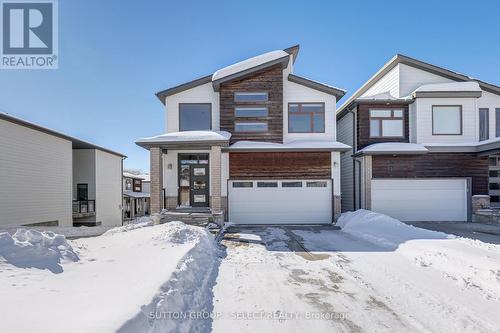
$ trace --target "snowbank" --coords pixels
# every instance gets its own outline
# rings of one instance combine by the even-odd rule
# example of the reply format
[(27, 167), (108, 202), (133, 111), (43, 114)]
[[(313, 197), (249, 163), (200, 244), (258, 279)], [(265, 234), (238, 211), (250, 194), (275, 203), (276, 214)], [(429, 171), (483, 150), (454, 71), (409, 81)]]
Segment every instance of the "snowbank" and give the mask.
[(337, 223), (342, 229), (345, 232), (379, 245), (393, 248), (404, 242), (415, 239), (438, 239), (455, 238), (455, 236), (449, 235), (444, 233), (427, 230), (408, 225), (400, 221), (389, 216), (366, 210), (361, 209), (354, 212), (349, 212), (342, 214)]
[(35, 230), (18, 229), (12, 236), (8, 233), (0, 233), (0, 261), (3, 256), (6, 263), (22, 268), (28, 268), (32, 267), (40, 269), (47, 269), (55, 273), (61, 273), (63, 270), (61, 264), (65, 260), (74, 261), (78, 261), (78, 256), (66, 240), (66, 238), (62, 235), (47, 231), (42, 232)]

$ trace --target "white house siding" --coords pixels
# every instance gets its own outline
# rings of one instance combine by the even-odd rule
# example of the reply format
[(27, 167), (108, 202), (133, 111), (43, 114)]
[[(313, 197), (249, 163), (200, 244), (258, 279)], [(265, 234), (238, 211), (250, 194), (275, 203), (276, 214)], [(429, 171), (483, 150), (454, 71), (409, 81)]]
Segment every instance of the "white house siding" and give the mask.
[(496, 138), (495, 122), (496, 124), (496, 116), (495, 109), (500, 107), (500, 95), (495, 94), (483, 91), (482, 96), (477, 100), (478, 108), (489, 108), (489, 138)]
[[(477, 99), (473, 98), (417, 98), (416, 102), (417, 116), (417, 143), (431, 143), (435, 142), (446, 143), (471, 142), (477, 141)], [(462, 135), (432, 135), (432, 105), (462, 105)]]
[(100, 221), (103, 225), (107, 226), (122, 225), (122, 212), (121, 208), (122, 202), (122, 157), (99, 150), (95, 150), (96, 180), (96, 221)]
[(227, 196), (228, 191), (227, 188), (227, 184), (229, 177), (229, 153), (222, 153), (221, 158), (221, 193), (222, 197)]
[[(283, 138), (285, 143), (294, 140), (335, 140), (336, 136), (336, 100), (335, 96), (328, 94), (288, 81), (288, 76), (287, 71), (284, 71), (283, 86)], [(325, 103), (325, 133), (288, 133), (288, 103), (305, 103), (309, 102)]]
[(404, 64), (399, 64), (399, 96), (396, 97), (402, 97), (407, 96), (419, 87), (426, 84), (444, 83), (455, 82), (451, 80), (438, 75), (433, 74)]
[(413, 103), (409, 105), (409, 140), (412, 144), (417, 142), (417, 108), (416, 110), (417, 103)]
[(204, 84), (167, 97), (166, 100), (166, 127), (168, 133), (179, 131), (179, 103), (211, 103), (212, 130), (220, 130), (219, 109), (219, 92), (214, 92), (213, 87), (211, 82)]
[(73, 152), (73, 200), (76, 200), (77, 196), (77, 184), (88, 184), (88, 200), (95, 200), (96, 196), (96, 186), (95, 188), (96, 180), (96, 176), (95, 172), (96, 168), (95, 163), (95, 149), (74, 149)]
[(67, 140), (0, 119), (0, 225), (18, 225), (52, 221), (57, 221), (62, 226), (72, 226), (72, 143)]
[(386, 92), (388, 92), (395, 97), (399, 97), (399, 64), (398, 64), (380, 79), (364, 93), (360, 96), (362, 97), (366, 96), (370, 96)]
[[(342, 211), (349, 211), (354, 209), (353, 168), (353, 160), (351, 156), (353, 153), (353, 149), (340, 154), (341, 188)], [(353, 129), (354, 121), (354, 117), (352, 113), (348, 113), (337, 122), (337, 140), (354, 148), (354, 134)]]

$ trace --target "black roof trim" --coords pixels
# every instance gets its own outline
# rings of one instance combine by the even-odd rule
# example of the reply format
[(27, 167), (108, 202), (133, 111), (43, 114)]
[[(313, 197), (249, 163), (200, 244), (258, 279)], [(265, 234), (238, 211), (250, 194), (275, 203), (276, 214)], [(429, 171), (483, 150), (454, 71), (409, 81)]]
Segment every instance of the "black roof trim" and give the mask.
[(288, 80), (290, 81), (322, 92), (336, 96), (338, 102), (341, 98), (345, 95), (346, 91), (341, 89), (329, 86), (309, 79), (295, 75), (296, 74), (288, 74)]
[(211, 82), (212, 76), (212, 74), (205, 76), (173, 87), (156, 93), (156, 95), (160, 101), (164, 104), (165, 104), (165, 98), (171, 95), (177, 94), (178, 93), (198, 86)]
[(117, 152), (93, 144), (61, 133), (41, 126), (24, 120), (13, 116), (9, 114), (1, 112), (0, 115), (0, 119), (14, 123), (18, 125), (22, 126), (38, 131), (61, 138), (72, 142), (72, 149), (96, 149), (119, 156), (124, 158), (128, 157), (127, 156)]
[(284, 51), (293, 56), (293, 63), (295, 63), (297, 57), (300, 49), (300, 45), (298, 44), (293, 46), (292, 46), (283, 50)]

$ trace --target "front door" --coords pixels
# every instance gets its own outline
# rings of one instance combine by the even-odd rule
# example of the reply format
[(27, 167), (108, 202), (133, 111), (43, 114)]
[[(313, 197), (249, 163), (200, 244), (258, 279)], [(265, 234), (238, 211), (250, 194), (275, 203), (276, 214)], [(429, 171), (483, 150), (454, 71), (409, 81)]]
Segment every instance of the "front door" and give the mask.
[(204, 164), (194, 164), (190, 166), (190, 201), (192, 207), (209, 207), (209, 186), (208, 169), (208, 165)]

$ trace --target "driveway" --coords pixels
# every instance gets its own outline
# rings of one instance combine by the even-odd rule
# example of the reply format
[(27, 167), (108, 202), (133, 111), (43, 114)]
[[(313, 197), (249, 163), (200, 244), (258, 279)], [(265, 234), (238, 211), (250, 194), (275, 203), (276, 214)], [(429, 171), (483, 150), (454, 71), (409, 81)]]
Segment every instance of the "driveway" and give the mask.
[[(461, 255), (452, 255), (454, 245), (453, 240), (420, 240), (409, 245), (401, 244), (396, 248), (389, 248), (366, 241), (331, 227), (257, 227), (249, 228), (230, 229), (221, 242), (226, 248), (226, 255), (222, 262), (213, 292), (214, 312), (220, 315), (213, 323), (213, 332), (224, 332), (230, 329), (235, 332), (417, 332), (494, 332), (500, 325), (498, 313), (499, 296), (477, 283), (475, 288), (460, 280), (460, 274), (442, 270)], [(500, 272), (497, 272), (496, 282), (500, 283)], [(458, 263), (454, 266), (461, 267), (462, 263)]]

